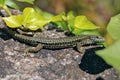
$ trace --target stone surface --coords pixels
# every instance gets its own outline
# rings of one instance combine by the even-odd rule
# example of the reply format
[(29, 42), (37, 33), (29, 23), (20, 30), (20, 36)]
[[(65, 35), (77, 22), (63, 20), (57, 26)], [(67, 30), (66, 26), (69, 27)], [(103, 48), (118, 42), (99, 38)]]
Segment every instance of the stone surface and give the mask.
[[(111, 66), (107, 65), (101, 58), (96, 55), (95, 56), (95, 51), (99, 49), (101, 48), (98, 48), (88, 49), (82, 54), (81, 54), (74, 49), (72, 48), (56, 50), (51, 50), (43, 49), (36, 53), (29, 53), (26, 55), (22, 52), (15, 51), (14, 49), (16, 49), (20, 50), (24, 49), (29, 46), (22, 43), (21, 43), (8, 36), (9, 35), (2, 32), (0, 32), (1, 33), (0, 36), (0, 80), (118, 80), (118, 75), (115, 69), (111, 68)], [(45, 29), (41, 34), (43, 36), (48, 37), (52, 37), (56, 38), (61, 37), (65, 37), (64, 32), (57, 32), (54, 29), (49, 31), (50, 30)], [(2, 23), (0, 24), (1, 26), (2, 24)]]

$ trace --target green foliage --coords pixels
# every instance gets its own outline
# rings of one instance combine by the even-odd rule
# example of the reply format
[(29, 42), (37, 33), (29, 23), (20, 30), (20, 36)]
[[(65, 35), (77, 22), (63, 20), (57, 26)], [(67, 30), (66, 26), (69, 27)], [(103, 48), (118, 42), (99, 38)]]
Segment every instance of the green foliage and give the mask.
[(66, 15), (63, 13), (60, 14), (55, 16), (53, 16), (50, 20), (53, 22), (62, 21), (64, 16)]
[(42, 16), (37, 13), (33, 8), (25, 8), (23, 12), (23, 15), (21, 14), (8, 17), (4, 17), (3, 19), (10, 28), (19, 28), (28, 29), (32, 30), (43, 29), (43, 25), (47, 24), (49, 21), (50, 23), (50, 21), (46, 19)]
[(66, 16), (65, 18), (65, 13), (60, 13), (62, 14), (59, 14), (55, 16), (54, 16), (49, 20), (52, 22), (58, 25), (58, 27), (59, 27), (64, 30), (68, 30), (68, 28), (65, 20)]
[[(32, 30), (36, 30), (41, 29), (43, 30), (43, 26), (46, 24), (51, 22), (58, 25), (58, 27), (62, 28), (61, 29), (70, 31), (75, 34), (79, 35), (83, 33), (84, 35), (84, 33), (87, 34), (87, 33), (90, 34), (88, 33), (95, 34), (99, 34), (96, 31), (96, 29), (99, 27), (95, 25), (91, 22), (84, 16), (77, 16), (76, 18), (71, 10), (68, 14), (62, 13), (54, 16), (46, 12), (44, 12), (40, 10), (37, 9), (39, 8), (32, 9), (34, 8), (27, 7), (29, 8), (25, 8), (23, 11), (23, 16), (22, 14), (10, 16), (11, 17), (4, 17), (3, 19), (10, 28), (19, 28)], [(48, 18), (46, 17), (47, 15), (48, 17)]]
[(112, 37), (112, 38), (116, 40), (120, 39), (120, 25), (119, 27), (120, 23), (120, 14), (119, 14), (115, 16), (111, 18), (111, 19), (108, 25), (107, 29), (109, 33)]
[(6, 5), (12, 8), (17, 9), (20, 7), (18, 6), (17, 5), (13, 0), (5, 0), (5, 5)]
[(97, 55), (101, 56), (106, 62), (114, 67), (119, 70), (120, 73), (120, 57), (119, 59), (120, 52), (120, 48), (119, 50), (120, 46), (120, 25), (119, 27), (120, 23), (120, 13), (119, 15), (112, 17), (107, 27), (107, 29), (109, 33), (112, 37), (112, 38), (116, 40), (114, 44), (110, 46), (103, 50), (97, 52)]
[(7, 6), (8, 2), (9, 3), (11, 4), (9, 0), (0, 0), (0, 7), (4, 9), (5, 9), (8, 14), (8, 15), (12, 15)]
[(120, 73), (120, 56), (119, 58), (120, 52), (120, 48), (119, 50), (120, 46), (120, 40), (116, 42), (111, 46), (110, 46), (107, 48), (103, 50), (97, 52), (97, 55), (101, 56), (106, 62), (114, 67), (119, 70)]
[[(74, 34), (84, 33), (82, 32), (87, 31), (89, 33), (90, 32), (94, 34), (93, 32), (95, 32), (95, 30), (99, 27), (95, 25), (86, 18), (86, 16), (77, 16), (74, 21), (74, 27), (75, 27), (73, 31)], [(96, 32), (95, 34), (97, 34)]]
[[(18, 9), (19, 7), (15, 2), (14, 0), (0, 0), (0, 7), (4, 9), (5, 9), (9, 16), (13, 16), (12, 15), (10, 11), (7, 6), (12, 7), (10, 8)], [(22, 2), (26, 2), (32, 4), (34, 4), (32, 3), (36, 0), (18, 0), (16, 1)]]
[(47, 12), (43, 11), (39, 8), (35, 6), (34, 8), (37, 13), (44, 17), (44, 18), (49, 19), (53, 17), (53, 14), (51, 14)]
[(23, 19), (21, 18), (24, 17), (20, 14), (16, 16), (6, 17), (8, 18), (4, 17), (3, 20), (5, 20), (6, 24), (10, 27), (13, 28), (17, 28), (21, 26), (22, 24)]
[(83, 34), (84, 35), (88, 35), (86, 34), (93, 35), (100, 35), (98, 31), (94, 30), (84, 30), (74, 29), (73, 32), (74, 34), (79, 35)]
[(18, 0), (16, 1), (22, 2), (26, 2), (30, 4), (34, 4), (34, 1), (36, 0)]
[[(74, 26), (79, 29), (83, 30), (87, 29), (85, 30), (92, 30), (97, 29), (97, 26), (90, 22), (86, 17), (87, 16), (77, 16), (75, 19)], [(88, 27), (88, 25), (89, 25), (89, 26)]]
[(76, 18), (71, 10), (66, 16), (65, 13), (63, 13), (53, 17), (51, 21), (55, 22), (60, 28), (61, 26), (61, 29), (68, 30), (77, 35), (84, 34), (91, 34), (98, 35), (98, 32), (95, 30), (99, 27), (95, 25), (91, 22), (84, 16), (83, 15), (81, 16), (76, 16)]
[(74, 22), (75, 18), (74, 13), (75, 12), (72, 11), (68, 12), (68, 13), (66, 17), (67, 23), (67, 24), (69, 31), (73, 32), (74, 26)]
[(0, 0), (0, 3), (1, 5), (5, 3), (5, 0)]
[(7, 6), (17, 9), (19, 8), (13, 0), (0, 0), (0, 7), (4, 8), (6, 6), (7, 8)]

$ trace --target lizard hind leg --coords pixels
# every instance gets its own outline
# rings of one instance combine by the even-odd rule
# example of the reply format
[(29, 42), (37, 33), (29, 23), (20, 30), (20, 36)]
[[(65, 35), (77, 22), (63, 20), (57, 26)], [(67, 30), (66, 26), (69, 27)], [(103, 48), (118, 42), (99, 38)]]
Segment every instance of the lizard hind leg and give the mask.
[(39, 44), (35, 47), (30, 47), (25, 49), (24, 51), (25, 53), (32, 52), (37, 52), (44, 47), (43, 46), (42, 44)]

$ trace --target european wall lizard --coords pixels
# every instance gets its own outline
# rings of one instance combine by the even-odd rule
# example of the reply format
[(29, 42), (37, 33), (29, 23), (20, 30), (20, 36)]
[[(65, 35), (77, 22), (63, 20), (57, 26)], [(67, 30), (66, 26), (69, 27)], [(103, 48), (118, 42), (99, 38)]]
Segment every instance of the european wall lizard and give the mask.
[(33, 52), (31, 51), (36, 52), (43, 48), (50, 49), (58, 49), (65, 48), (76, 47), (79, 52), (80, 52), (80, 47), (84, 45), (98, 43), (103, 42), (105, 41), (103, 37), (94, 35), (88, 35), (74, 36), (70, 37), (56, 38), (51, 38), (37, 37), (33, 37), (20, 34), (19, 34), (11, 29), (7, 27), (3, 27), (5, 28), (1, 28), (15, 39), (25, 43), (31, 44), (32, 45), (37, 47), (34, 47), (25, 49), (25, 52), (29, 52), (27, 51)]

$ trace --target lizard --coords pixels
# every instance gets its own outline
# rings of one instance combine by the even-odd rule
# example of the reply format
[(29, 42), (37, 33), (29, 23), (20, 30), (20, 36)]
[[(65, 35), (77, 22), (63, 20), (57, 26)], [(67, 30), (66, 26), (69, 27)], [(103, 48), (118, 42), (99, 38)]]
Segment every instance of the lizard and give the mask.
[(69, 37), (57, 38), (52, 38), (38, 37), (34, 37), (20, 34), (15, 31), (11, 29), (6, 26), (7, 27), (3, 26), (5, 27), (3, 28), (0, 27), (0, 28), (10, 35), (12, 37), (17, 40), (31, 45), (35, 47), (30, 47), (25, 49), (24, 52), (37, 52), (43, 48), (48, 49), (58, 49), (67, 48), (76, 47), (79, 52), (81, 52), (80, 46), (81, 48), (83, 45), (92, 44), (104, 42), (105, 40), (103, 37), (95, 35), (85, 35), (73, 36)]

